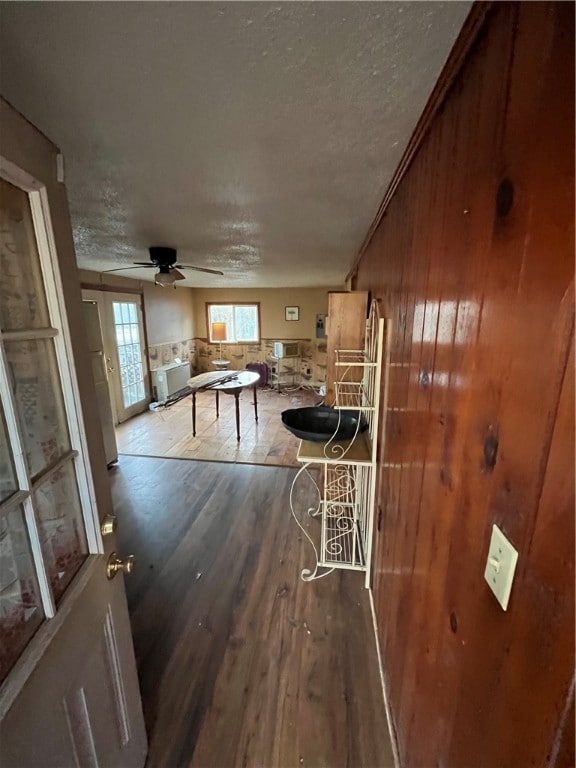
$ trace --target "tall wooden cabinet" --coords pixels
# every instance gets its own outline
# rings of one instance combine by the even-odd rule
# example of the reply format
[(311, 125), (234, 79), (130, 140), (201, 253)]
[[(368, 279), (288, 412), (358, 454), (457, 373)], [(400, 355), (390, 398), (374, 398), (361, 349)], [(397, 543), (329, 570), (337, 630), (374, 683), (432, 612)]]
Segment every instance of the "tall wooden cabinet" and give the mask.
[[(336, 397), (335, 388), (335, 382), (343, 373), (336, 371), (336, 350), (355, 350), (364, 349), (368, 303), (368, 291), (351, 291), (349, 292), (330, 292), (328, 304), (328, 318), (326, 326), (327, 344), (326, 404), (334, 405)], [(345, 373), (349, 380), (353, 381), (362, 376), (362, 372), (358, 369), (351, 369)]]

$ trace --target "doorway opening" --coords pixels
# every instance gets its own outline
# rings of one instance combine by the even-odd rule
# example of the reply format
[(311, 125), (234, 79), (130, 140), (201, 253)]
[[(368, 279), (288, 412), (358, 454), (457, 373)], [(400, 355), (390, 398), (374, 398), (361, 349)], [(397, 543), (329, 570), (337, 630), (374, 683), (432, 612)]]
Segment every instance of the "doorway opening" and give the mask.
[(83, 301), (91, 301), (97, 305), (103, 355), (114, 424), (117, 425), (146, 410), (150, 399), (147, 361), (145, 351), (145, 339), (142, 306), (142, 297), (138, 294), (129, 294), (91, 290), (82, 290)]

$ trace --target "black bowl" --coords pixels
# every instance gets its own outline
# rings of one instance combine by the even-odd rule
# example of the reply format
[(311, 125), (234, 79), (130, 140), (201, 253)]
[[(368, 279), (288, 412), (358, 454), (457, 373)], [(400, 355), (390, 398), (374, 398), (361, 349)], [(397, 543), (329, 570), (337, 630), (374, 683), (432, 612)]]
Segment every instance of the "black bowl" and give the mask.
[(283, 424), (290, 432), (301, 439), (316, 442), (326, 442), (331, 439), (338, 440), (352, 439), (356, 434), (365, 431), (368, 425), (361, 417), (359, 411), (340, 410), (325, 406), (316, 407), (306, 407), (286, 410), (282, 412), (281, 416)]

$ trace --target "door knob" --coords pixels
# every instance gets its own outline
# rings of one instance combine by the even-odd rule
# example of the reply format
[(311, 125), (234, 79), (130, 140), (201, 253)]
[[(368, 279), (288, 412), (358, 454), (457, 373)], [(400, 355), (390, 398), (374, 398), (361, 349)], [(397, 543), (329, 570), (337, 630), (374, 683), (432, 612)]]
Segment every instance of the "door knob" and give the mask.
[(117, 517), (113, 515), (106, 515), (102, 521), (101, 526), (101, 534), (103, 537), (111, 534), (115, 532), (117, 525)]
[(112, 552), (107, 563), (107, 578), (110, 580), (114, 578), (119, 571), (123, 572), (125, 574), (130, 574), (134, 567), (134, 555), (130, 555), (124, 558), (119, 558), (116, 552)]

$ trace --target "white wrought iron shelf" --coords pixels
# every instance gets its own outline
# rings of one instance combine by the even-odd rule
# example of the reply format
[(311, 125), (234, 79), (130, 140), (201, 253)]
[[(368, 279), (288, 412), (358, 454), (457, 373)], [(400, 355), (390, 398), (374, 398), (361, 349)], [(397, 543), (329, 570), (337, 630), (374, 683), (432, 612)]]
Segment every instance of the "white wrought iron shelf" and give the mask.
[(318, 565), (321, 567), (338, 568), (361, 571), (365, 570), (365, 556), (362, 545), (362, 541), (359, 531), (358, 521), (353, 514), (344, 514), (340, 511), (336, 511), (332, 505), (322, 502), (324, 523), (320, 554)]
[(372, 445), (367, 431), (357, 435), (354, 439), (346, 441), (323, 442), (301, 441), (298, 451), (297, 460), (303, 463), (312, 462), (328, 464), (353, 464), (370, 465), (372, 461)]
[(360, 382), (339, 381), (335, 383), (335, 400), (334, 407), (338, 409), (350, 409), (368, 411), (373, 411), (375, 407), (372, 402), (364, 384)]
[(357, 497), (356, 493), (358, 468), (353, 465), (340, 464), (336, 465), (327, 465), (324, 477), (323, 498), (324, 502), (329, 505), (336, 505), (344, 511), (353, 511), (357, 502)]
[(370, 359), (365, 350), (345, 349), (335, 350), (335, 365), (341, 367), (351, 366), (358, 367), (374, 367), (377, 365), (377, 361)]
[[(334, 388), (335, 398), (334, 407), (341, 410), (356, 410), (367, 428), (362, 432), (358, 431), (351, 440), (343, 441), (329, 440), (321, 443), (301, 440), (297, 457), (302, 466), (293, 480), (290, 497), (292, 515), (314, 551), (316, 565), (302, 570), (301, 577), (305, 582), (321, 578), (336, 569), (349, 569), (365, 572), (365, 587), (370, 585), (372, 545), (376, 483), (376, 442), (378, 434), (379, 403), (384, 341), (384, 321), (378, 317), (378, 305), (373, 301), (367, 323), (364, 350), (340, 349), (335, 352), (335, 364), (338, 368)], [(299, 520), (294, 508), (294, 486), (301, 473), (307, 473), (316, 486), (318, 497), (318, 508), (308, 508), (308, 514), (312, 517), (321, 516), (320, 540), (313, 538), (305, 525)], [(309, 465), (320, 465), (322, 480), (320, 484), (308, 473)]]

